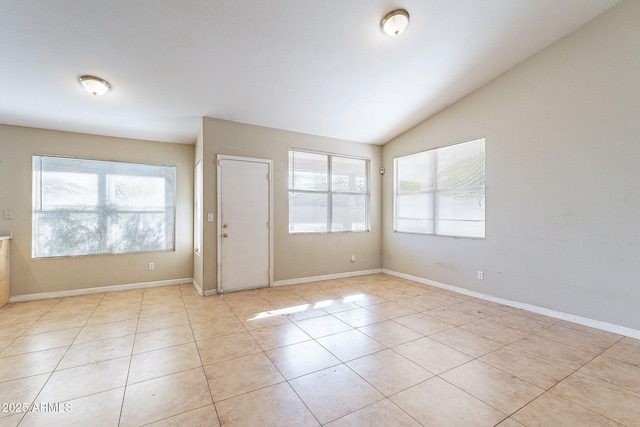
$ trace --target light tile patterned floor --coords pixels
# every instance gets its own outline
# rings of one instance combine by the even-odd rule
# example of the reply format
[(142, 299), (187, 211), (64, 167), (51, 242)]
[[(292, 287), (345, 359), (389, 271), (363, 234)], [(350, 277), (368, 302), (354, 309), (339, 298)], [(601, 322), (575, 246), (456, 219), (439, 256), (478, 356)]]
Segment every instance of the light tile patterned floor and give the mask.
[[(438, 289), (386, 275), (373, 275), (200, 298), (190, 284), (11, 304), (0, 309), (0, 426), (288, 426), (520, 426), (640, 426), (640, 341)], [(16, 411), (16, 404), (32, 406), (26, 413)]]

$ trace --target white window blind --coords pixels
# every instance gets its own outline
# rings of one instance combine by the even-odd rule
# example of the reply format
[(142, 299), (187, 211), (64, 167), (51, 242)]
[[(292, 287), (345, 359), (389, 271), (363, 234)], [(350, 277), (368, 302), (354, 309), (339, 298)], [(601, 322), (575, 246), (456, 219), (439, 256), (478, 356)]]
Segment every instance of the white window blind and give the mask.
[(447, 236), (485, 238), (485, 139), (477, 140), (419, 153), (394, 159), (394, 230), (400, 232), (443, 235)]
[(175, 190), (176, 166), (153, 165), (35, 155), (33, 161), (32, 258), (38, 258), (174, 250), (175, 216)]
[(364, 159), (321, 153), (289, 150), (289, 233), (314, 233), (354, 231), (369, 231), (369, 205), (368, 160)]

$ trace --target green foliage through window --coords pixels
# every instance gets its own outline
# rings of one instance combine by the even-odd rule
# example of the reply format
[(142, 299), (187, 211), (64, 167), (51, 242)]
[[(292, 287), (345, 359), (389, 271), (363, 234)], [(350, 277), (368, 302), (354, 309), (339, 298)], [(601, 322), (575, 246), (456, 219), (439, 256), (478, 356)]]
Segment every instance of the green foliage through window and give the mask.
[(175, 229), (175, 190), (176, 166), (153, 165), (33, 155), (32, 258), (40, 258), (173, 250)]

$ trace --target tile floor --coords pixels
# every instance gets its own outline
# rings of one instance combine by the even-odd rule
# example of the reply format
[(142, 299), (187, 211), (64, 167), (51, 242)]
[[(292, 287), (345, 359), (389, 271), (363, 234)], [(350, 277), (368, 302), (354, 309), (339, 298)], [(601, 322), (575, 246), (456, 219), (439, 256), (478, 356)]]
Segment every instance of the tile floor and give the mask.
[[(200, 298), (190, 284), (11, 304), (0, 310), (0, 426), (315, 426), (605, 426), (640, 426), (640, 341), (438, 289), (386, 275), (374, 275)], [(23, 404), (32, 410), (20, 413)]]

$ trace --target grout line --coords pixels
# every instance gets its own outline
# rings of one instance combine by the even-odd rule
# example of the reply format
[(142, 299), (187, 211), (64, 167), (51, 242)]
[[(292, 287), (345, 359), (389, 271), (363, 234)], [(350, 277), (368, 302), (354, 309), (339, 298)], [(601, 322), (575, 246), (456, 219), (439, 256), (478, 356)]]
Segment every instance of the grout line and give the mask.
[[(353, 373), (368, 384), (374, 389), (381, 393), (384, 398), (348, 413), (336, 418), (338, 419), (342, 418), (360, 410), (371, 406), (386, 399), (388, 400), (396, 406), (394, 402), (389, 399), (389, 397), (418, 385), (436, 378), (446, 382), (461, 391), (479, 401), (480, 401), (502, 413), (501, 411), (477, 397), (467, 392), (454, 384), (451, 383), (442, 377), (446, 373), (476, 360), (502, 372), (504, 372), (517, 378), (521, 381), (525, 382), (543, 390), (543, 392), (513, 411), (502, 420), (509, 418), (520, 410), (533, 402), (548, 393), (561, 383), (578, 372), (582, 374), (610, 384), (623, 390), (629, 390), (608, 381), (579, 371), (598, 357), (604, 357), (604, 353), (624, 340), (626, 336), (620, 336), (613, 343), (609, 345), (579, 367), (575, 369), (545, 358), (540, 356), (537, 354), (524, 351), (524, 353), (531, 356), (562, 367), (570, 369), (570, 373), (560, 380), (546, 389), (521, 378), (518, 376), (510, 373), (483, 361), (480, 358), (492, 353), (509, 347), (518, 342), (525, 340), (531, 336), (535, 336), (551, 340), (555, 342), (559, 345), (564, 345), (577, 352), (584, 354), (584, 351), (566, 344), (558, 338), (558, 339), (543, 337), (540, 333), (556, 326), (568, 329), (579, 334), (591, 335), (592, 337), (597, 338), (597, 334), (590, 334), (587, 332), (582, 330), (572, 329), (560, 323), (563, 321), (558, 319), (554, 322), (550, 323), (542, 321), (538, 317), (543, 315), (530, 316), (531, 317), (518, 313), (520, 312), (505, 309), (486, 316), (457, 325), (450, 324), (452, 327), (443, 331), (437, 331), (431, 334), (426, 335), (409, 327), (396, 322), (396, 320), (402, 317), (412, 316), (418, 314), (423, 314), (445, 323), (450, 323), (429, 315), (429, 311), (445, 309), (450, 308), (463, 314), (469, 314), (473, 315), (473, 311), (456, 310), (454, 307), (462, 305), (469, 302), (475, 302), (478, 298), (470, 297), (467, 299), (448, 303), (443, 306), (420, 311), (415, 313), (393, 318), (386, 318), (386, 316), (381, 316), (387, 319), (380, 321), (383, 322), (389, 321), (403, 326), (418, 333), (421, 337), (390, 347), (383, 343), (379, 343), (385, 348), (359, 357), (348, 361), (344, 362), (328, 349), (318, 342), (319, 339), (345, 332), (347, 331), (341, 331), (320, 337), (316, 338), (310, 337), (310, 339), (302, 342), (308, 342), (312, 341), (316, 344), (321, 346), (327, 353), (331, 354), (337, 359), (339, 363), (334, 365), (303, 374), (293, 378), (287, 379), (271, 357), (266, 353), (269, 351), (299, 344), (301, 343), (293, 343), (286, 346), (277, 347), (274, 349), (265, 350), (261, 344), (254, 338), (252, 332), (241, 319), (242, 313), (236, 312), (227, 300), (225, 302), (221, 295), (222, 304), (229, 310), (230, 315), (242, 324), (243, 330), (229, 333), (208, 338), (207, 339), (223, 337), (232, 334), (248, 332), (252, 338), (258, 345), (262, 352), (281, 375), (284, 381), (282, 381), (234, 396), (221, 400), (222, 401), (230, 399), (280, 384), (286, 383), (294, 392), (298, 398), (317, 421), (319, 421), (291, 384), (291, 382), (303, 376), (309, 375), (327, 369), (334, 368), (338, 366), (343, 365)], [(500, 344), (499, 348), (475, 357), (468, 355), (471, 359), (461, 364), (446, 370), (437, 374), (435, 374), (417, 363), (412, 361), (394, 349), (398, 346), (414, 342), (426, 337), (433, 339), (432, 336), (442, 332), (448, 331), (454, 329), (459, 329)], [(386, 350), (390, 350), (404, 359), (414, 363), (432, 374), (433, 376), (423, 381), (405, 388), (389, 396), (386, 396), (379, 390), (363, 377), (353, 370), (348, 364), (348, 363)], [(536, 322), (536, 324), (544, 323), (545, 325), (535, 331), (525, 330), (508, 326), (502, 326), (503, 328), (512, 329), (527, 334), (526, 336), (509, 343), (505, 343), (497, 341), (484, 335), (465, 328), (463, 327), (469, 324), (486, 320), (499, 321), (499, 317), (508, 314), (512, 314), (517, 316), (524, 317), (529, 321)], [(143, 311), (145, 298), (151, 298), (147, 294), (147, 290), (143, 290), (139, 305), (138, 314), (136, 321), (136, 325), (132, 347), (129, 355), (120, 357), (114, 359), (129, 357), (129, 365), (125, 381), (122, 399), (120, 406), (119, 423), (122, 422), (122, 418), (127, 389), (130, 385), (128, 382), (131, 371), (133, 357), (138, 354), (144, 354), (152, 351), (156, 351), (161, 349), (155, 349), (135, 354), (134, 353), (135, 343), (138, 335), (145, 332), (138, 332), (141, 319), (150, 317), (151, 316), (162, 316), (183, 311), (172, 311), (165, 313), (154, 314), (143, 316)], [(182, 304), (182, 309), (185, 313), (187, 317), (189, 327), (193, 341), (192, 341), (196, 348), (200, 362), (200, 368), (205, 376), (211, 399), (215, 411), (218, 418), (218, 422), (221, 423), (220, 415), (219, 415), (209, 382), (206, 378), (202, 356), (200, 352), (193, 328), (191, 311), (196, 312), (200, 311), (202, 307), (191, 310), (188, 309), (189, 304), (185, 298), (185, 294), (179, 286), (180, 295), (179, 298)], [(58, 368), (70, 350), (72, 345), (74, 345), (80, 333), (88, 326), (93, 326), (87, 324), (91, 318), (97, 311), (106, 294), (102, 294), (100, 300), (89, 316), (81, 327), (71, 343), (66, 350), (56, 365), (52, 372), (49, 373), (49, 376), (34, 399), (33, 403), (42, 392), (51, 379), (54, 373), (59, 371)], [(315, 288), (310, 286), (313, 284), (300, 285), (299, 292), (304, 295), (305, 294), (311, 298), (316, 300), (316, 295), (329, 294), (332, 292), (328, 292), (329, 286)], [(28, 335), (24, 335), (35, 323), (39, 322), (59, 304), (64, 299), (58, 298), (56, 303), (55, 303), (40, 315), (37, 318), (32, 324), (10, 343), (13, 343), (17, 338)], [(342, 295), (348, 289), (359, 288), (361, 285), (353, 286), (346, 284), (349, 283), (340, 281), (335, 283), (346, 283), (334, 289), (336, 297), (332, 299), (342, 299), (346, 297)], [(246, 301), (254, 301), (254, 297), (261, 301), (266, 302), (266, 304), (274, 309), (280, 305), (277, 302), (273, 304), (258, 292), (251, 292), (251, 297)], [(430, 295), (408, 295), (404, 298), (380, 301), (373, 305), (388, 303), (396, 303), (403, 299), (409, 299), (419, 297), (427, 297)], [(597, 414), (605, 418), (609, 419), (609, 418), (591, 409), (572, 401), (572, 403), (584, 408), (592, 413)], [(234, 302), (233, 306), (237, 307), (242, 306), (243, 302), (241, 298), (235, 299), (226, 298)], [(284, 323), (282, 325), (292, 323), (295, 325), (303, 332), (307, 335), (310, 335), (297, 325), (296, 322), (289, 317), (285, 316), (289, 323)], [(368, 325), (364, 325), (360, 327), (355, 327), (347, 323), (349, 327), (348, 331), (357, 331), (364, 333), (358, 329)], [(325, 313), (342, 322), (346, 323), (335, 315), (345, 311), (341, 311), (339, 312), (329, 313), (325, 312)], [(443, 342), (435, 340), (440, 344), (459, 352), (467, 354)], [(121, 388), (122, 387), (116, 387), (111, 389), (89, 394), (89, 396)], [(360, 291), (363, 293), (371, 295), (378, 296), (370, 292), (371, 286), (369, 289)], [(307, 301), (307, 298), (292, 291), (290, 293), (296, 295)], [(160, 348), (163, 349), (175, 347), (184, 344), (178, 344)], [(398, 407), (401, 410), (410, 417), (414, 419), (409, 413)], [(169, 374), (163, 375), (164, 376), (186, 371), (187, 369)], [(98, 325), (107, 325), (118, 321), (108, 322)], [(369, 338), (377, 342), (381, 342), (374, 338), (364, 334)], [(182, 414), (187, 413), (199, 408), (195, 408), (181, 413)], [(26, 412), (18, 423), (23, 423)], [(163, 419), (167, 419), (181, 414), (175, 414)], [(342, 287), (346, 290), (343, 292), (339, 291)], [(367, 306), (361, 306), (359, 307), (367, 309)], [(53, 332), (57, 332), (55, 331), (47, 331), (41, 333)], [(265, 327), (277, 326), (279, 325), (270, 325)], [(47, 351), (51, 349), (38, 350), (41, 351)], [(151, 293), (154, 288), (152, 288), (148, 291)], [(318, 292), (309, 292), (314, 289)], [(227, 360), (233, 360), (238, 358), (232, 358)], [(375, 313), (372, 309), (368, 311)], [(67, 369), (77, 368), (75, 366)], [(309, 301), (308, 304), (315, 304)], [(370, 325), (372, 325), (381, 322), (376, 322)], [(103, 361), (91, 363), (101, 363)], [(215, 296), (206, 298), (215, 298)], [(405, 306), (399, 303), (403, 308)], [(358, 307), (354, 307), (354, 309), (359, 309)], [(64, 330), (74, 328), (65, 328)], [(512, 350), (518, 352), (521, 350)], [(30, 377), (34, 375), (29, 375), (26, 377)], [(153, 423), (160, 420), (152, 421)], [(168, 328), (160, 328), (164, 330)], [(146, 331), (150, 333), (154, 331)], [(36, 374), (40, 376), (44, 374)]]
[(135, 344), (137, 336), (137, 331), (139, 326), (140, 320), (140, 314), (142, 310), (142, 305), (144, 298), (144, 289), (140, 301), (140, 308), (138, 314), (134, 336), (129, 356), (129, 365), (127, 370), (127, 374), (125, 378), (124, 388), (122, 397), (122, 401), (120, 407), (120, 412), (118, 420), (118, 425), (121, 424), (124, 408), (125, 401), (127, 394), (129, 376), (130, 376), (133, 354), (135, 348)]
[[(61, 362), (66, 356), (71, 348), (71, 347), (84, 327), (83, 325), (80, 329), (74, 338), (70, 345), (68, 345), (66, 350), (49, 375), (49, 376), (33, 399), (30, 403), (30, 406), (33, 405), (51, 379), (55, 372), (57, 372)], [(40, 317), (38, 321), (48, 313), (58, 304), (62, 301), (62, 298), (58, 298), (58, 301), (54, 304)], [(93, 314), (99, 304), (99, 301), (98, 303), (89, 316), (85, 322), (85, 326), (88, 320)], [(18, 426), (22, 423), (27, 414), (26, 412), (19, 422)], [(51, 350), (51, 349), (40, 350), (42, 351)], [(103, 296), (100, 301), (104, 298), (104, 294)], [(29, 330), (27, 329), (23, 333)]]
[(203, 372), (211, 400), (219, 425), (223, 425), (222, 424), (218, 410), (214, 400), (212, 391), (204, 367), (205, 366), (202, 359), (201, 352), (196, 339), (193, 329), (190, 316), (188, 311), (185, 306), (185, 311), (187, 312), (187, 316), (191, 333), (194, 339), (194, 343), (196, 347), (196, 351), (198, 352), (198, 356), (200, 360), (201, 367)]
[(192, 334), (194, 339), (194, 343), (196, 347), (196, 351), (198, 352), (198, 356), (200, 360), (201, 367), (207, 386), (211, 400), (211, 404), (213, 407), (219, 425), (222, 425), (222, 423), (218, 409), (215, 402), (206, 372), (204, 368), (204, 363), (203, 363), (199, 348), (193, 332), (193, 328), (191, 326), (191, 321), (189, 317), (189, 323)]

